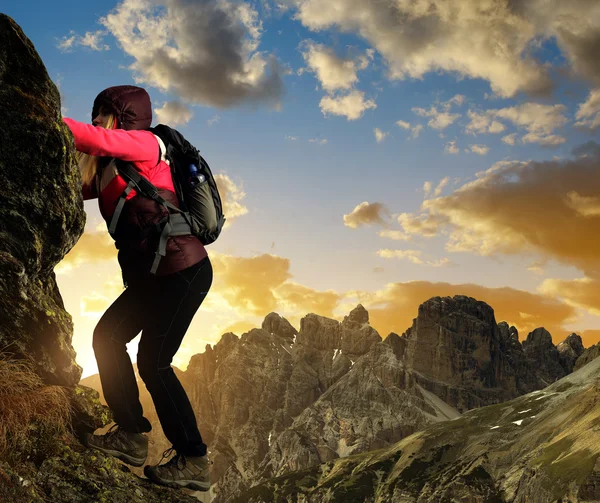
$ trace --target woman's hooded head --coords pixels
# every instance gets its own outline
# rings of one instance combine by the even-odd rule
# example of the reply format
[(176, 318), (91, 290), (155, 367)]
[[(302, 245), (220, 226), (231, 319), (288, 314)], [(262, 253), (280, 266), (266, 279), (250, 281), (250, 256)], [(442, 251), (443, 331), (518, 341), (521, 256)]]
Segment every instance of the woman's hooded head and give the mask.
[(97, 95), (94, 101), (92, 113), (92, 120), (97, 116), (101, 107), (114, 115), (117, 121), (116, 127), (128, 130), (140, 130), (147, 129), (151, 126), (152, 120), (152, 110), (150, 98), (146, 90), (140, 87), (128, 85), (121, 85), (107, 88)]

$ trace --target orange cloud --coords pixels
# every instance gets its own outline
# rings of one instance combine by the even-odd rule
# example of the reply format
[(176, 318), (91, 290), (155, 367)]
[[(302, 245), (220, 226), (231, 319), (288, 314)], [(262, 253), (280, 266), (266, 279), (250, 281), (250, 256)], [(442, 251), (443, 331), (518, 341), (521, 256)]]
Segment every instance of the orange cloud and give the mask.
[(116, 260), (117, 252), (114, 241), (107, 232), (93, 232), (91, 233), (84, 233), (76, 244), (57, 266), (54, 271), (58, 274), (67, 272), (86, 263), (110, 260)]
[(600, 330), (596, 329), (589, 330), (585, 330), (580, 334), (582, 338), (583, 343), (586, 348), (598, 343), (600, 340)]
[(364, 225), (377, 224), (386, 226), (387, 224), (382, 217), (382, 213), (389, 214), (389, 212), (383, 204), (379, 203), (369, 203), (365, 201), (355, 207), (351, 213), (343, 216), (344, 225), (351, 228), (357, 228)]
[(561, 298), (568, 304), (574, 307), (582, 308), (588, 310), (591, 314), (600, 315), (600, 300), (599, 296), (600, 288), (600, 281), (595, 278), (585, 277), (572, 280), (547, 279), (538, 287), (538, 291), (545, 295)]
[[(600, 265), (600, 219), (593, 210), (600, 188), (600, 154), (566, 161), (526, 162), (500, 162), (485, 172), (477, 174), (478, 179), (464, 185), (448, 196), (427, 200), (422, 203), (424, 218), (445, 219), (450, 233), (446, 248), (450, 251), (464, 251), (482, 255), (531, 253), (551, 257), (565, 264), (574, 266), (586, 271), (596, 271)], [(431, 234), (433, 227), (421, 233), (426, 236)]]
[(250, 258), (219, 254), (210, 254), (214, 273), (214, 281), (211, 290), (215, 291), (230, 305), (242, 313), (261, 316), (275, 310), (277, 305), (277, 298), (273, 292), (292, 276), (289, 272), (290, 260), (269, 254), (265, 254)]

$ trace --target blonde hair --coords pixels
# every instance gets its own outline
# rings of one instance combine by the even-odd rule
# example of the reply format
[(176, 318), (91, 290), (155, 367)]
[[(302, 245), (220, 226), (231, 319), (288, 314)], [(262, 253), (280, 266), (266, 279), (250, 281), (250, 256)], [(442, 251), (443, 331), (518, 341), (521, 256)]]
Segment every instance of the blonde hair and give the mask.
[[(77, 157), (78, 165), (81, 173), (83, 185), (91, 185), (94, 181), (98, 168), (100, 157), (91, 155), (77, 151)], [(107, 114), (108, 118), (105, 127), (107, 129), (114, 129), (116, 122), (114, 114)], [(100, 109), (101, 113), (104, 110)]]

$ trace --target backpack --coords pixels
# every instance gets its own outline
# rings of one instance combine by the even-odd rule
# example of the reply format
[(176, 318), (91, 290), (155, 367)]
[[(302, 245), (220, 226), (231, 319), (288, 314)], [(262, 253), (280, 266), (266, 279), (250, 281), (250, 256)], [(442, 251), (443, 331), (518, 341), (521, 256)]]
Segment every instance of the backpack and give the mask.
[[(187, 235), (191, 234), (195, 236), (205, 245), (213, 243), (219, 236), (226, 219), (222, 211), (222, 203), (215, 180), (208, 164), (196, 148), (185, 139), (182, 134), (166, 125), (160, 124), (155, 127), (147, 129), (159, 139), (161, 159), (166, 161), (170, 166), (174, 186), (179, 202), (179, 209), (158, 195), (158, 189), (144, 177), (129, 163), (116, 159), (117, 171), (129, 184), (120, 197), (109, 227), (109, 233), (115, 237), (118, 220), (123, 208), (127, 195), (134, 187), (138, 194), (148, 197), (167, 208), (168, 216), (162, 224), (159, 246), (150, 273), (155, 274), (160, 260), (166, 253), (166, 244), (169, 236)], [(191, 177), (190, 168), (196, 168)]]

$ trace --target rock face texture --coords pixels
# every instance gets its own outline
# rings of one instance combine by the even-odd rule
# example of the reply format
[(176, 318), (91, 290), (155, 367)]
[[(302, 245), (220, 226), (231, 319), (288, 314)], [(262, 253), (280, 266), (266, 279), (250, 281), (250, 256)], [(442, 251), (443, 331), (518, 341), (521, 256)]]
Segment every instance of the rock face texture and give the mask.
[(232, 501), (248, 503), (327, 501), (430, 503), (457, 501), (496, 503), (512, 502), (551, 503), (560, 501), (593, 502), (600, 500), (600, 431), (596, 426), (600, 420), (600, 358), (596, 360), (542, 390), (535, 391), (507, 402), (471, 410), (455, 420), (431, 425), (389, 447), (339, 459), (282, 476), (254, 487)]
[(573, 372), (575, 365), (579, 358), (585, 351), (581, 337), (573, 332), (562, 342), (557, 345), (557, 350), (559, 354), (559, 361), (566, 373), (569, 374)]
[(71, 317), (65, 312), (53, 272), (54, 267), (74, 245), (83, 231), (85, 220), (81, 190), (81, 180), (75, 165), (72, 135), (61, 119), (59, 92), (48, 76), (47, 72), (33, 45), (14, 21), (6, 15), (0, 16), (0, 150), (0, 347), (15, 355), (32, 357), (48, 383), (74, 385), (80, 380), (81, 368), (75, 363), (75, 355), (71, 345), (72, 325)]
[(82, 433), (92, 431), (112, 420), (106, 408), (100, 405), (97, 391), (78, 385), (81, 374), (71, 342), (73, 330), (71, 317), (65, 310), (53, 273), (54, 267), (75, 244), (83, 232), (85, 220), (81, 190), (81, 179), (75, 160), (72, 135), (61, 119), (59, 95), (33, 45), (16, 23), (6, 15), (0, 14), (0, 415), (0, 501), (15, 503), (88, 503), (92, 501), (109, 501), (113, 503), (193, 502), (197, 500), (184, 492), (160, 487), (131, 473), (123, 464), (84, 447), (76, 437)]
[(600, 343), (590, 347), (584, 350), (580, 357), (577, 359), (574, 367), (574, 371), (577, 370), (595, 359), (600, 356)]

